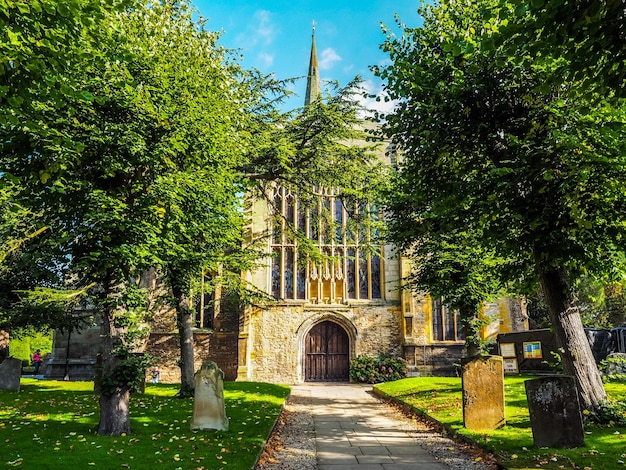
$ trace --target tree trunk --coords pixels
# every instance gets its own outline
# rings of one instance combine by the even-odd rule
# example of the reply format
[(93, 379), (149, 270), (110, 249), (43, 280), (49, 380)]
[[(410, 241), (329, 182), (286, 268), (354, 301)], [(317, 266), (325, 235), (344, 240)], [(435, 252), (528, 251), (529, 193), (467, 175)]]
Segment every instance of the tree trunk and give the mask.
[(564, 374), (575, 377), (582, 408), (590, 410), (596, 408), (599, 402), (606, 399), (606, 393), (587, 338), (585, 334), (579, 311), (570, 289), (568, 276), (562, 268), (552, 269), (544, 269), (539, 265), (540, 282), (545, 296), (557, 342), (563, 348), (562, 361)]
[(100, 421), (96, 432), (101, 435), (119, 435), (123, 433), (129, 434), (131, 430), (129, 414), (130, 404), (130, 393), (126, 387), (116, 387), (112, 394), (109, 392), (103, 393), (102, 383), (118, 363), (120, 359), (114, 355), (115, 341), (119, 341), (120, 329), (115, 326), (114, 315), (117, 303), (116, 299), (117, 295), (116, 286), (111, 276), (105, 276), (104, 287), (101, 299), (102, 322), (100, 339), (101, 377), (95, 381), (96, 393), (100, 393)]
[(130, 403), (130, 391), (126, 388), (121, 388), (111, 395), (101, 395), (99, 400), (100, 404), (100, 421), (96, 432), (100, 435), (116, 436), (123, 434), (131, 434), (129, 405)]
[(464, 335), (465, 335), (465, 344), (467, 357), (473, 357), (482, 355), (483, 346), (480, 334), (480, 323), (478, 313), (480, 307), (480, 303), (476, 305), (463, 305), (459, 307), (459, 311)]
[(188, 296), (183, 290), (178, 287), (173, 287), (173, 293), (176, 300), (176, 311), (180, 342), (180, 352), (181, 388), (178, 394), (181, 397), (190, 397), (194, 395), (194, 390), (195, 386), (194, 379), (194, 349), (193, 326), (193, 312), (190, 308), (190, 304)]

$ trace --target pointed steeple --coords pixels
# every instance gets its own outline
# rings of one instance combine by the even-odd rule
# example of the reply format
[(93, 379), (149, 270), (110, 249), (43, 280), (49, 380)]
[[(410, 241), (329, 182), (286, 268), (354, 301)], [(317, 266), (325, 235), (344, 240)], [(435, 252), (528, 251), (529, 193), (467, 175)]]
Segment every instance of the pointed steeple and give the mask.
[(320, 79), (316, 49), (315, 36), (315, 21), (313, 21), (312, 34), (312, 42), (310, 60), (307, 81), (307, 86), (304, 106), (309, 105), (316, 100), (321, 93)]

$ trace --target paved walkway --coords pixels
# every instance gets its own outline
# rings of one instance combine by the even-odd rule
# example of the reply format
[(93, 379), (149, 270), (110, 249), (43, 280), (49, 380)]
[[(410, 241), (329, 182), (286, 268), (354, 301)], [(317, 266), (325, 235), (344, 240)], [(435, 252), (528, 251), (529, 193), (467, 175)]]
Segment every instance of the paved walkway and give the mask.
[(294, 385), (292, 392), (304, 398), (310, 398), (310, 411), (313, 417), (315, 441), (318, 470), (442, 470), (450, 468), (438, 461), (427, 451), (419, 445), (417, 439), (407, 432), (403, 422), (398, 419), (393, 409), (383, 404), (371, 394), (372, 385), (315, 383), (311, 384)]

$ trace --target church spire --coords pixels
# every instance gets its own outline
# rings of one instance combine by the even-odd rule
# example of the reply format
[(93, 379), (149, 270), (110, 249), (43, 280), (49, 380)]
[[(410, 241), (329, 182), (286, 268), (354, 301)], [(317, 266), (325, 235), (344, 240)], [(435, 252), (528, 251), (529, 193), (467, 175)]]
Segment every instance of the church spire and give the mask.
[(315, 21), (313, 21), (312, 32), (312, 42), (310, 60), (307, 80), (307, 84), (305, 100), (304, 106), (309, 105), (317, 99), (321, 92), (320, 80), (315, 39)]

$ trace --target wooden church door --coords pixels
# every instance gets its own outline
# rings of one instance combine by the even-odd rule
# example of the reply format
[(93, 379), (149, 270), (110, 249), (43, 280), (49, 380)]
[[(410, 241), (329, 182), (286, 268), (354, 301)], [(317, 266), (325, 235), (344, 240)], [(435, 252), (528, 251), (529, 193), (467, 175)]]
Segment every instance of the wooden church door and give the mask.
[(312, 381), (324, 382), (331, 381), (349, 381), (349, 339), (345, 330), (339, 325), (330, 321), (324, 321), (314, 326), (308, 334), (306, 338), (305, 359), (305, 381), (311, 382)]

